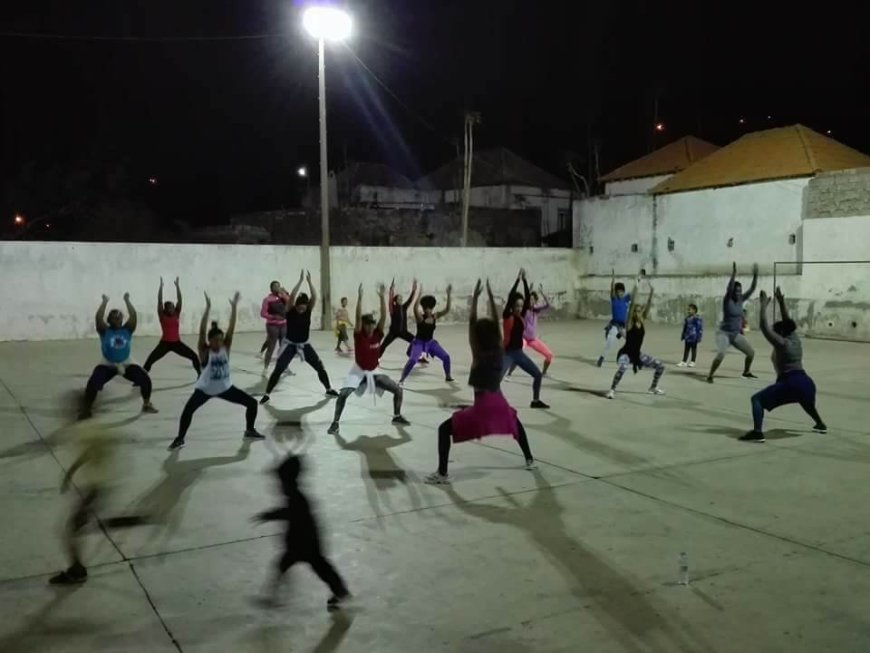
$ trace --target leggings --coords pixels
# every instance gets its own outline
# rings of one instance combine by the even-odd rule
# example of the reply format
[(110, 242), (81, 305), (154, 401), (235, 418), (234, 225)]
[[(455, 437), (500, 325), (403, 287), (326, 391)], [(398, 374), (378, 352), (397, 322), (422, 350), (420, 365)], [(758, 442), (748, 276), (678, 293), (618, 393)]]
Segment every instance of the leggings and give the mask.
[[(659, 360), (653, 358), (647, 354), (641, 353), (638, 368), (654, 368), (654, 374), (650, 388), (656, 388), (665, 370), (664, 364)], [(622, 378), (625, 372), (632, 364), (630, 358), (626, 353), (618, 357), (618, 369), (614, 376), (611, 389), (615, 390)]]
[(542, 372), (537, 366), (520, 348), (516, 350), (506, 350), (504, 354), (502, 374), (502, 379), (513, 364), (518, 367), (531, 376), (533, 380), (533, 400), (539, 400), (543, 376)]
[(180, 341), (172, 341), (172, 342), (161, 340), (149, 355), (144, 365), (144, 370), (149, 373), (153, 365), (168, 353), (172, 352), (180, 356), (189, 360), (192, 364), (198, 376), (201, 371), (201, 363), (196, 353), (189, 347)]
[[(446, 476), (448, 472), (448, 462), (452, 439), (452, 418), (449, 418), (439, 425), (438, 432), (438, 452), (439, 456), (438, 469), (438, 473)], [(518, 434), (517, 441), (522, 451), (526, 461), (533, 461), (533, 456), (529, 446), (526, 432), (521, 422), (517, 419)]]
[(414, 337), (407, 330), (401, 331), (391, 329), (386, 336), (380, 345), (379, 354), (381, 357), (383, 355), (389, 345), (396, 339), (402, 339), (409, 343), (413, 343)]
[(278, 577), (282, 576), (290, 567), (299, 562), (305, 562), (309, 564), (314, 572), (330, 589), (334, 596), (343, 597), (349, 593), (344, 581), (330, 561), (323, 556), (319, 546), (309, 547), (301, 547), (288, 542), (287, 549), (278, 562)]
[(604, 350), (600, 357), (604, 357), (616, 341), (618, 339), (622, 336), (625, 330), (624, 325), (611, 321), (605, 331), (605, 345)]
[(776, 383), (771, 385), (755, 394), (751, 397), (751, 404), (753, 419), (753, 430), (762, 432), (764, 411), (771, 411), (783, 405), (798, 403), (809, 416), (814, 419), (817, 425), (824, 424), (816, 408), (816, 386), (810, 377), (803, 371), (795, 371), (779, 376)]
[[(85, 408), (90, 408), (96, 399), (97, 393), (101, 391), (107, 382), (118, 374), (117, 367), (100, 364), (95, 367), (88, 381), (85, 392), (84, 404)], [(151, 397), (152, 386), (150, 378), (145, 370), (137, 364), (127, 365), (123, 377), (140, 387), (140, 391), (143, 401), (147, 403)]]
[(552, 352), (544, 342), (539, 339), (535, 338), (530, 340), (524, 340), (524, 342), (527, 346), (543, 356), (546, 363), (552, 363), (554, 356)]
[(229, 402), (242, 405), (246, 408), (246, 430), (252, 430), (258, 413), (257, 401), (245, 392), (235, 386), (231, 386), (229, 389), (218, 395), (209, 395), (198, 389), (194, 391), (184, 407), (179, 424), (178, 438), (183, 440), (191, 424), (193, 413), (212, 398), (217, 397)]
[[(281, 376), (297, 353), (297, 344), (292, 342), (287, 344), (283, 351), (276, 361), (275, 367), (267, 383), (266, 394), (270, 394), (277, 385)], [(321, 360), (312, 346), (307, 343), (303, 345), (303, 354), (305, 362), (309, 364), (316, 372), (319, 380), (326, 390), (330, 390), (331, 386), (329, 378)]]
[(693, 343), (685, 342), (684, 347), (683, 362), (687, 362), (689, 359), (691, 353), (691, 361), (695, 363), (696, 359), (697, 349), (698, 343)]
[(745, 355), (744, 368), (744, 373), (749, 373), (754, 357), (754, 350), (749, 342), (744, 335), (726, 332), (721, 330), (716, 333), (717, 354), (713, 361), (710, 373), (711, 377), (722, 362), (729, 347), (733, 346)]
[[(376, 374), (374, 378), (376, 386), (382, 388), (393, 395), (393, 406), (394, 416), (400, 416), (403, 399), (403, 390), (397, 383), (384, 374)], [(333, 422), (338, 423), (345, 407), (346, 402), (349, 396), (358, 390), (356, 388), (344, 387), (340, 391), (336, 404)], [(363, 380), (361, 385), (365, 385), (367, 381)]]
[(275, 350), (286, 337), (287, 331), (286, 323), (280, 324), (270, 324), (266, 323), (266, 329), (267, 337), (261, 349), (261, 353), (265, 352), (264, 359), (265, 366), (268, 366)]
[(415, 338), (411, 343), (408, 361), (405, 365), (401, 377), (401, 381), (405, 380), (417, 363), (422, 354), (425, 353), (440, 359), (442, 362), (445, 375), (448, 379), (451, 375), (451, 360), (449, 355), (440, 345), (437, 340), (421, 341)]

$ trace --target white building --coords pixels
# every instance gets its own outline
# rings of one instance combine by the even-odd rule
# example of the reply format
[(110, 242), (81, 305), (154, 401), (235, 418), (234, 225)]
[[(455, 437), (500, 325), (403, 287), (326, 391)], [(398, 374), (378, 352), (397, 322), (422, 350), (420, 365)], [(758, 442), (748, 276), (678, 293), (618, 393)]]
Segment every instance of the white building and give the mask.
[(379, 163), (358, 162), (349, 164), (344, 170), (330, 175), (330, 203), (335, 206), (365, 206), (375, 208), (392, 208), (396, 209), (431, 208), (431, 204), (427, 204), (425, 196), (414, 182), (389, 166)]

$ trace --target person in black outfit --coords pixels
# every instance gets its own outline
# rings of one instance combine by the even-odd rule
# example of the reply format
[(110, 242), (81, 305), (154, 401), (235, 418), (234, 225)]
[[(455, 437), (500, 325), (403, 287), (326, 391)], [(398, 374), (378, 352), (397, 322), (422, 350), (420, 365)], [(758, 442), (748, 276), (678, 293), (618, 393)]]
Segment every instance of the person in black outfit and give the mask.
[(389, 330), (380, 346), (379, 353), (382, 358), (387, 348), (394, 340), (399, 339), (404, 340), (410, 344), (413, 340), (413, 336), (409, 331), (407, 327), (407, 316), (408, 310), (412, 304), (418, 287), (417, 280), (414, 279), (411, 292), (407, 300), (403, 303), (401, 294), (395, 293), (395, 280), (392, 281), (389, 290), (390, 322)]
[(337, 609), (351, 597), (343, 579), (322, 552), (318, 526), (308, 501), (298, 485), (298, 478), (302, 470), (301, 458), (291, 453), (275, 471), (279, 479), (286, 503), (283, 507), (263, 512), (255, 516), (254, 520), (261, 523), (268, 521), (287, 521), (288, 526), (285, 536), (285, 549), (277, 565), (277, 573), (273, 578), (267, 603), (274, 604), (283, 574), (293, 565), (298, 562), (307, 562), (321, 580), (328, 585), (332, 593), (327, 603), (328, 609)]
[[(292, 360), (297, 354), (316, 371), (319, 380), (326, 390), (327, 396), (338, 397), (338, 392), (332, 389), (329, 377), (320, 358), (309, 342), (311, 315), (316, 304), (317, 296), (311, 278), (310, 271), (304, 274), (309, 287), (310, 297), (304, 293), (296, 294), (299, 284), (294, 289), (290, 297), (291, 307), (287, 314), (287, 342), (284, 350), (276, 362), (275, 367), (268, 381), (266, 391), (259, 403), (264, 404), (270, 400), (270, 394), (278, 383), (282, 374), (287, 368)], [(304, 270), (300, 275), (300, 283), (303, 274)]]

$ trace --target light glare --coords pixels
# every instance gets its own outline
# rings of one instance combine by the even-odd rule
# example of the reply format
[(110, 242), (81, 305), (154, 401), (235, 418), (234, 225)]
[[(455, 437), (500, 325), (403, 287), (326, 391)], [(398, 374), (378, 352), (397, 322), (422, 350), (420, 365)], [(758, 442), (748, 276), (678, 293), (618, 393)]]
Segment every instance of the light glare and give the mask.
[(338, 8), (321, 6), (315, 6), (307, 8), (303, 15), (303, 25), (308, 33), (315, 38), (335, 42), (344, 40), (350, 36), (352, 29), (352, 20), (349, 14)]

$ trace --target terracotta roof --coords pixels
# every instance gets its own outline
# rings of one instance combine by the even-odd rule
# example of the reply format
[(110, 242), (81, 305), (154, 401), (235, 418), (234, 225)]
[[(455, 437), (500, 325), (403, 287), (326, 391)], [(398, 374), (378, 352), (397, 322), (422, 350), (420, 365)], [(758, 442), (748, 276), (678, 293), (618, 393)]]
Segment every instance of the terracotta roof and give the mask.
[[(475, 152), (472, 167), (472, 187), (511, 185), (524, 185), (539, 188), (571, 190), (571, 185), (566, 181), (527, 161), (505, 148), (491, 148)], [(451, 190), (460, 187), (463, 174), (463, 158), (457, 158), (419, 180), (419, 185), (423, 188), (443, 190)]]
[(718, 150), (718, 146), (693, 136), (686, 136), (646, 155), (623, 165), (600, 178), (599, 181), (608, 182), (655, 176), (678, 172), (687, 168), (695, 162)]
[(748, 134), (655, 186), (650, 192), (660, 194), (784, 179), (811, 176), (819, 172), (870, 166), (870, 157), (862, 153), (801, 125), (788, 126)]

